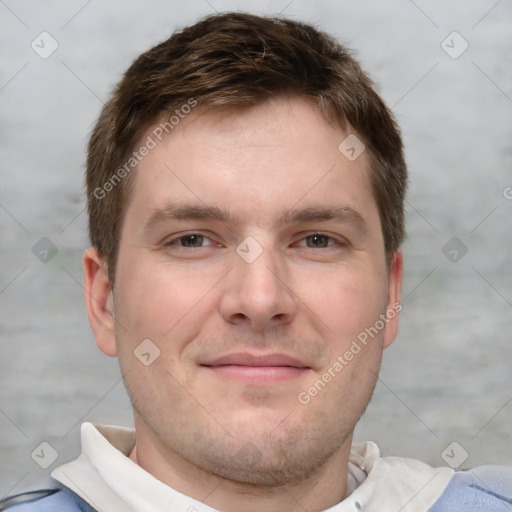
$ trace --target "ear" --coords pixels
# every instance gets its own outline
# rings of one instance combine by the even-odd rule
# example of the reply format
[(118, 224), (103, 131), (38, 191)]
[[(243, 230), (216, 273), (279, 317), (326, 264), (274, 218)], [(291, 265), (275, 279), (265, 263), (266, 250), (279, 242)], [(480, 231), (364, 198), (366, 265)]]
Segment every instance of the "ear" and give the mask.
[(389, 270), (388, 283), (388, 293), (386, 309), (386, 313), (388, 320), (385, 331), (384, 338), (384, 348), (389, 347), (396, 337), (398, 331), (399, 317), (399, 313), (402, 308), (401, 304), (402, 288), (403, 266), (403, 257), (402, 252), (399, 248), (393, 255)]
[(85, 251), (83, 256), (84, 278), (85, 300), (88, 318), (98, 346), (102, 352), (109, 356), (117, 356), (117, 351), (115, 340), (115, 335), (113, 311), (113, 300), (112, 291), (108, 276), (106, 263), (95, 248), (91, 247)]

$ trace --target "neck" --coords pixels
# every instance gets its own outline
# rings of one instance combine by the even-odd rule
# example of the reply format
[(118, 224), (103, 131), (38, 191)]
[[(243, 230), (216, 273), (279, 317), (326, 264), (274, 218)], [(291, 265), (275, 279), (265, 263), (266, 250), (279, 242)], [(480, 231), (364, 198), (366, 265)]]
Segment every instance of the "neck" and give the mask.
[(296, 512), (307, 510), (311, 512), (326, 510), (346, 498), (348, 465), (352, 436), (348, 437), (340, 448), (320, 467), (306, 479), (280, 486), (263, 486), (230, 480), (208, 472), (185, 460), (166, 446), (160, 444), (143, 428), (136, 430), (136, 444), (128, 457), (153, 476), (179, 492), (202, 502), (209, 507), (226, 512), (269, 512), (277, 510)]

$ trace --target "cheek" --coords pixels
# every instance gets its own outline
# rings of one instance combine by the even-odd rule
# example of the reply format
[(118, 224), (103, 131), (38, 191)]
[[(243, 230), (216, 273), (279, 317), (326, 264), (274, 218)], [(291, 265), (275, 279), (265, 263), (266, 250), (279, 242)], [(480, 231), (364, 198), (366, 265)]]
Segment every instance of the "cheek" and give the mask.
[(204, 273), (192, 271), (188, 268), (177, 268), (163, 262), (157, 262), (151, 254), (144, 256), (134, 254), (119, 260), (118, 273), (116, 315), (121, 325), (126, 328), (136, 345), (146, 338), (152, 339), (162, 350), (168, 350), (171, 346), (174, 352), (180, 350), (179, 340), (189, 340), (201, 324), (201, 320), (208, 307), (207, 295), (215, 282), (216, 276), (209, 276)]
[(356, 269), (343, 268), (339, 271), (331, 272), (319, 283), (314, 293), (308, 287), (306, 303), (318, 317), (329, 329), (331, 335), (334, 339), (348, 341), (355, 337), (366, 328), (374, 324), (384, 310), (386, 302), (386, 289), (384, 277), (366, 267), (364, 271), (360, 272)]

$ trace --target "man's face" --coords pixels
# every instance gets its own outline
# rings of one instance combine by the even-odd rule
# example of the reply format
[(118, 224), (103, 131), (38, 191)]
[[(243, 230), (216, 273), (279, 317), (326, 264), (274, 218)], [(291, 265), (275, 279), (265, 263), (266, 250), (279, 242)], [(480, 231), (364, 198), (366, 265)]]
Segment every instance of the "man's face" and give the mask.
[[(146, 156), (138, 166), (122, 229), (114, 293), (115, 341), (125, 381), (133, 403), (138, 434), (159, 445), (160, 450), (181, 458), (209, 472), (240, 481), (259, 483), (284, 483), (309, 475), (331, 456), (350, 445), (351, 434), (373, 391), (383, 349), (396, 336), (396, 317), (355, 349), (353, 342), (367, 328), (372, 327), (399, 297), (399, 264), (387, 271), (379, 213), (371, 190), (367, 153), (350, 162), (337, 148), (349, 133), (332, 127), (304, 100), (283, 100), (228, 114), (192, 112)], [(144, 339), (148, 361), (161, 354), (147, 366), (133, 354)], [(343, 357), (352, 348), (353, 358)]]

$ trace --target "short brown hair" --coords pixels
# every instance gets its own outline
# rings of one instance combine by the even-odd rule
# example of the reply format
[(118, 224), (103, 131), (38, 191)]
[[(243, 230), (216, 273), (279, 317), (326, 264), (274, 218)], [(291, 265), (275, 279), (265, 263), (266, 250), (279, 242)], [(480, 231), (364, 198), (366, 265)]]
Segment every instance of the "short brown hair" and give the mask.
[(113, 286), (121, 227), (132, 180), (130, 169), (137, 164), (133, 153), (143, 133), (165, 113), (172, 113), (184, 105), (191, 104), (205, 110), (241, 108), (257, 105), (281, 95), (302, 97), (311, 101), (327, 121), (344, 129), (349, 126), (365, 144), (371, 163), (371, 183), (380, 215), (387, 261), (404, 240), (404, 205), (407, 173), (399, 130), (391, 113), (374, 89), (371, 81), (348, 51), (328, 35), (307, 24), (282, 18), (264, 17), (242, 13), (226, 13), (207, 17), (195, 24), (181, 30), (137, 58), (127, 71), (102, 110), (89, 142), (86, 177), (90, 239), (107, 263), (109, 277)]

